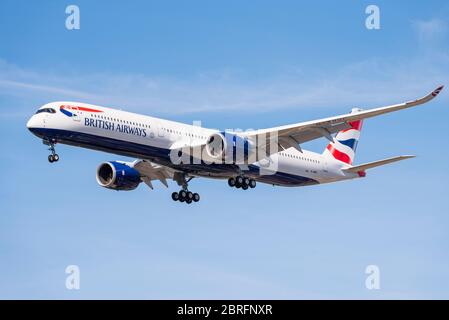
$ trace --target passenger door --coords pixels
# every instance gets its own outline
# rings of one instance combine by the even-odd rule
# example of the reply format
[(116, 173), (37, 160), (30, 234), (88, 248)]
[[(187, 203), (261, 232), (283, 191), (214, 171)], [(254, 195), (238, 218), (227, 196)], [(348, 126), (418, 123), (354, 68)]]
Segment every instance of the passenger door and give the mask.
[(73, 121), (79, 122), (81, 121), (82, 111), (79, 111), (77, 107), (76, 107), (72, 109), (72, 117)]

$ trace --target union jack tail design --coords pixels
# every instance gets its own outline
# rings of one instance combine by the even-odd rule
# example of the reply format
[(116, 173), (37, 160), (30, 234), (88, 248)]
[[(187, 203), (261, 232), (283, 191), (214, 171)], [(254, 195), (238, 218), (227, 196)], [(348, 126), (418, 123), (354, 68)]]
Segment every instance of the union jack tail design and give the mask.
[[(360, 136), (363, 120), (360, 120), (349, 123), (351, 128), (343, 130), (337, 133), (334, 139), (334, 142), (329, 143), (323, 153), (326, 156), (330, 157), (347, 164), (352, 165), (354, 159), (357, 146)], [(353, 108), (351, 113), (361, 111), (357, 108)]]

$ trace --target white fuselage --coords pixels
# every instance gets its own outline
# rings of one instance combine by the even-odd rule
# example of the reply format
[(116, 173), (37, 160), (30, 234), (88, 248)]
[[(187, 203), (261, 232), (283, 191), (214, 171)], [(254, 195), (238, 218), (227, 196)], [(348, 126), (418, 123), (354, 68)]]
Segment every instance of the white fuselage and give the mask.
[[(218, 165), (202, 164), (178, 166), (170, 162), (169, 151), (175, 147), (181, 147), (185, 145), (198, 145), (206, 143), (210, 135), (220, 131), (181, 123), (128, 112), (116, 109), (75, 102), (54, 102), (42, 106), (34, 116), (29, 120), (27, 127), (38, 137), (61, 143), (132, 157), (149, 160), (155, 163), (181, 169), (194, 176), (204, 176), (214, 178), (227, 178), (237, 174), (242, 170), (248, 175), (261, 182), (275, 185), (292, 186), (297, 186), (331, 182), (347, 179), (356, 178), (357, 174), (349, 174), (342, 171), (344, 164), (317, 153), (304, 150), (302, 152), (292, 147), (271, 156), (277, 159), (277, 168), (276, 173), (268, 175), (259, 175), (257, 163), (247, 166), (246, 169), (232, 164), (222, 164)], [(57, 112), (45, 112), (48, 108)]]

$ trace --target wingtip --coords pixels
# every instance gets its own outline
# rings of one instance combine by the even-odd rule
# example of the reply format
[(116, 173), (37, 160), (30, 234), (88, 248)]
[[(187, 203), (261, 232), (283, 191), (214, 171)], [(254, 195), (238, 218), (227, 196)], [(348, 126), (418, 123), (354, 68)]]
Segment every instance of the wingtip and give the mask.
[(445, 85), (442, 85), (438, 87), (430, 94), (434, 97), (435, 97), (443, 90), (444, 86)]

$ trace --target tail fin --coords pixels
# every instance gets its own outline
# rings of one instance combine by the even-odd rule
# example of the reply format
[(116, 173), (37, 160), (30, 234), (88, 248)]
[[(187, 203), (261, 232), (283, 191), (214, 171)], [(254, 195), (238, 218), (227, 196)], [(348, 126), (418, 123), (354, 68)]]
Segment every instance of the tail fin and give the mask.
[[(343, 130), (337, 133), (334, 139), (334, 142), (329, 143), (323, 153), (324, 156), (330, 157), (337, 160), (350, 165), (353, 163), (357, 146), (360, 136), (363, 120), (360, 120), (349, 123), (351, 128)], [(361, 109), (353, 108), (351, 113), (355, 113), (361, 111)]]

